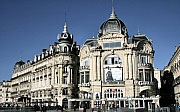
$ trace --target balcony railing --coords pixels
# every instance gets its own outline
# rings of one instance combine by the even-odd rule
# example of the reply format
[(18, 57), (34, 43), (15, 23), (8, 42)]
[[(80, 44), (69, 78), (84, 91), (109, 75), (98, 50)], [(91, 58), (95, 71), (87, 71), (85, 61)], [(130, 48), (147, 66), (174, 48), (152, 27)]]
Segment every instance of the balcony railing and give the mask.
[(150, 63), (141, 63), (137, 65), (139, 65), (139, 67), (152, 67), (152, 64)]
[(150, 86), (154, 85), (154, 83), (149, 81), (138, 81), (137, 84), (141, 86)]
[(180, 76), (178, 76), (175, 80), (174, 78), (173, 86), (180, 84)]
[(125, 82), (126, 81), (120, 81), (118, 82), (103, 82), (103, 84), (123, 84), (124, 86)]
[(89, 66), (81, 66), (80, 65), (79, 70), (89, 69)]
[(83, 84), (78, 84), (78, 87), (90, 87), (92, 85), (89, 83), (81, 83)]

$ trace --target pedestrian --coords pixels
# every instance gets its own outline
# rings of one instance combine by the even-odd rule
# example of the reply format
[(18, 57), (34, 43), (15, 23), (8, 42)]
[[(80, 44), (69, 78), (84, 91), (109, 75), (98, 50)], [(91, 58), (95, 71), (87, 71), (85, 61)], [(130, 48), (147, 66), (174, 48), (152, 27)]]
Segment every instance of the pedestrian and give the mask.
[(63, 106), (60, 107), (61, 111), (62, 112), (63, 112)]
[(45, 105), (44, 104), (42, 108), (43, 112), (46, 112), (47, 109)]
[(86, 112), (86, 106), (84, 106), (83, 111), (84, 112)]
[(74, 105), (74, 111), (76, 111), (76, 105)]

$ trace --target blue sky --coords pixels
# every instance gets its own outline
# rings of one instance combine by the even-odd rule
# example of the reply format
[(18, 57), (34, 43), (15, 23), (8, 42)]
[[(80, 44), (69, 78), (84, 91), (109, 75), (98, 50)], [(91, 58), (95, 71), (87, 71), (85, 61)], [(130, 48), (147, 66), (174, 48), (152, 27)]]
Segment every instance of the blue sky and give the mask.
[[(73, 34), (75, 40), (81, 46), (86, 39), (97, 35), (98, 30), (101, 24), (108, 19), (111, 12), (111, 0), (0, 0), (0, 46), (1, 50), (0, 57), (0, 81), (7, 80), (11, 78), (12, 72), (14, 65), (20, 58), (22, 56), (23, 61), (32, 60), (35, 54), (40, 54), (43, 48), (49, 48), (49, 45), (54, 43), (57, 39), (57, 34), (62, 32), (65, 19), (65, 11), (67, 14), (67, 23), (69, 32)], [(155, 52), (154, 63), (156, 68), (162, 69), (167, 64), (174, 52), (176, 47), (180, 42), (180, 0), (114, 0), (114, 5), (115, 11), (117, 15), (126, 25), (130, 36), (137, 34), (139, 26), (140, 32), (146, 34), (153, 42)]]

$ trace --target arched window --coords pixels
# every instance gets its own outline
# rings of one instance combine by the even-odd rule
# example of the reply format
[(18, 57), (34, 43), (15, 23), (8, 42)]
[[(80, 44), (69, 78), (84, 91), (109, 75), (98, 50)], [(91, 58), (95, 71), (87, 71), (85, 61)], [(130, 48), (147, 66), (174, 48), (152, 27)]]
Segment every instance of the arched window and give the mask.
[(107, 56), (104, 60), (104, 81), (107, 82), (116, 82), (123, 81), (123, 67), (121, 66), (122, 64), (122, 62), (119, 56), (117, 55), (111, 55)]
[(114, 55), (110, 55), (106, 57), (104, 63), (106, 65), (110, 65), (121, 64), (122, 62), (120, 58), (118, 57), (120, 56)]
[(64, 47), (64, 52), (67, 53), (67, 47)]

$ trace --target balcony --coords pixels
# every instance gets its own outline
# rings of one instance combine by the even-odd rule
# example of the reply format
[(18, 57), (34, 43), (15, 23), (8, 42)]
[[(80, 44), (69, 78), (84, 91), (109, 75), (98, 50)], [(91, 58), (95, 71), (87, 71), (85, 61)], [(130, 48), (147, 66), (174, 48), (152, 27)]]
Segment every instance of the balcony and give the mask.
[(83, 84), (78, 84), (78, 87), (90, 87), (92, 85), (89, 83), (81, 83)]
[(140, 86), (150, 86), (154, 85), (154, 83), (149, 81), (139, 81), (136, 83)]
[(180, 76), (178, 76), (175, 80), (174, 78), (173, 86), (175, 86), (179, 84), (180, 84)]
[(149, 68), (153, 66), (151, 65), (153, 64), (149, 63), (144, 64), (146, 63), (140, 63), (139, 62), (138, 67), (148, 67)]
[(125, 85), (125, 81), (120, 81), (118, 82), (103, 82), (101, 83), (105, 86), (111, 85), (113, 86), (120, 85)]
[(81, 66), (80, 65), (79, 70), (89, 70), (89, 66)]

